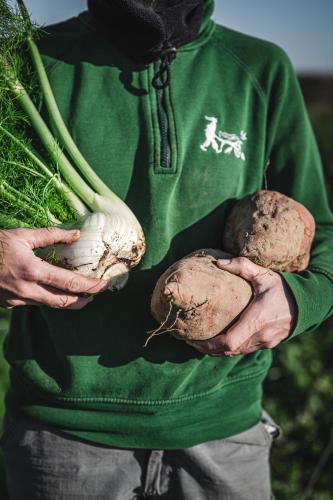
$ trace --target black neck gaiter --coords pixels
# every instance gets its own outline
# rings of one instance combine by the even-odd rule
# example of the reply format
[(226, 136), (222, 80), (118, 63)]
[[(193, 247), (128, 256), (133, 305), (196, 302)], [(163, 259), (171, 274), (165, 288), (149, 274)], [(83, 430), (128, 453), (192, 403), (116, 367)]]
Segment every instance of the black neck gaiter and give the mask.
[(199, 32), (203, 13), (203, 0), (88, 0), (88, 8), (99, 29), (103, 31), (113, 43), (133, 59), (139, 62), (148, 63), (164, 57), (170, 52), (174, 58), (175, 49), (195, 39)]

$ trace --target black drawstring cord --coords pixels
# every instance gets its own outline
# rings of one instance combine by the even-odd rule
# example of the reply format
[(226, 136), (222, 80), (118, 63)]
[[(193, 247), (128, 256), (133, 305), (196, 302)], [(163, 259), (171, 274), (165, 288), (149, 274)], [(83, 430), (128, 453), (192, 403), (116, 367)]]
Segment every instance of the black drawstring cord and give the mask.
[(161, 52), (160, 60), (161, 62), (159, 70), (155, 74), (152, 80), (152, 84), (156, 90), (160, 90), (165, 88), (169, 85), (171, 78), (170, 63), (176, 58), (176, 54), (177, 50), (175, 47), (168, 47)]

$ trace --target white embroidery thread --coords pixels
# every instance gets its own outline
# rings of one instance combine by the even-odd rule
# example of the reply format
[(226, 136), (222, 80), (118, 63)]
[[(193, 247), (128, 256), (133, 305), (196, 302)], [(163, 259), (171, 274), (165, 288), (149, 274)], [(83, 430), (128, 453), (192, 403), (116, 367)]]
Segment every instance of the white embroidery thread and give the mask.
[(244, 161), (246, 159), (242, 149), (244, 143), (247, 139), (247, 133), (242, 130), (239, 136), (235, 134), (228, 134), (230, 133), (219, 131), (217, 134), (217, 129), (218, 119), (215, 117), (211, 117), (205, 116), (205, 119), (209, 121), (205, 129), (205, 135), (206, 137), (204, 143), (199, 146), (203, 151), (207, 151), (208, 147), (212, 147), (214, 151), (218, 154), (222, 153), (229, 154), (234, 153), (234, 155)]

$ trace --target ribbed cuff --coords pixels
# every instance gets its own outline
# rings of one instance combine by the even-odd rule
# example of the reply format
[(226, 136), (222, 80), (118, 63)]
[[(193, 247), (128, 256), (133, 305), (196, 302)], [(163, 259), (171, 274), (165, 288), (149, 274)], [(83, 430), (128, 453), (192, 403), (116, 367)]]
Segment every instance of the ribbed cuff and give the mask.
[(333, 279), (323, 271), (317, 270), (306, 270), (300, 274), (298, 273), (283, 272), (279, 273), (283, 278), (287, 284), (293, 295), (297, 306), (297, 315), (295, 324), (292, 332), (286, 340), (294, 337), (303, 332), (314, 329), (328, 317), (333, 313)]

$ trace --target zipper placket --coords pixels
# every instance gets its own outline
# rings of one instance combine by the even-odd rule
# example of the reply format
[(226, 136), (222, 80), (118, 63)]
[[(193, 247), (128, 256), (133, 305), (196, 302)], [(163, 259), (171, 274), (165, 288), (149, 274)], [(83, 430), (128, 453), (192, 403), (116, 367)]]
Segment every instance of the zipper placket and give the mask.
[(170, 65), (176, 56), (176, 48), (170, 45), (166, 42), (165, 46), (161, 54), (160, 60), (154, 64), (154, 69), (155, 73), (152, 82), (153, 87), (155, 90), (157, 114), (157, 121), (160, 138), (159, 151), (160, 149), (159, 162), (159, 167), (163, 170), (171, 172), (173, 164), (171, 138), (171, 124), (168, 109), (169, 105), (171, 73)]
[(160, 166), (163, 168), (170, 168), (171, 164), (171, 149), (169, 129), (169, 120), (166, 108), (166, 88), (155, 89), (156, 94), (157, 104), (158, 121), (160, 136)]

